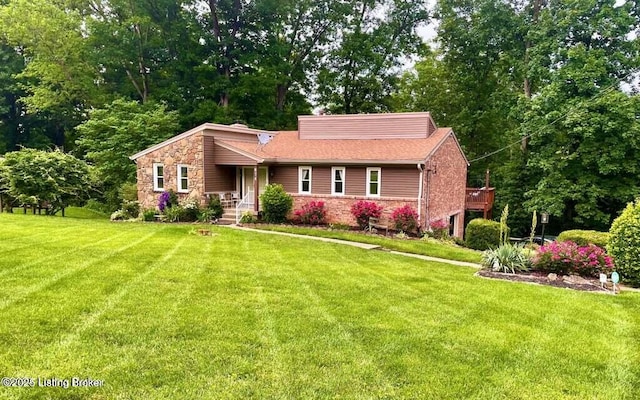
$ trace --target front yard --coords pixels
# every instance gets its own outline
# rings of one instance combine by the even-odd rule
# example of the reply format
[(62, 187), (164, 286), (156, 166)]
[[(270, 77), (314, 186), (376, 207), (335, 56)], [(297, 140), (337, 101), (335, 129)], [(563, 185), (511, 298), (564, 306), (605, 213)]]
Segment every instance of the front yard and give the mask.
[(474, 276), (475, 270), (334, 244), (207, 226), (213, 236), (198, 236), (193, 225), (147, 224), (0, 214), (0, 369), (4, 376), (49, 379), (90, 378), (103, 381), (103, 386), (87, 388), (0, 387), (0, 398), (133, 398), (160, 399), (331, 398), (536, 399), (633, 398), (640, 390), (640, 294), (628, 292), (613, 296), (484, 279)]

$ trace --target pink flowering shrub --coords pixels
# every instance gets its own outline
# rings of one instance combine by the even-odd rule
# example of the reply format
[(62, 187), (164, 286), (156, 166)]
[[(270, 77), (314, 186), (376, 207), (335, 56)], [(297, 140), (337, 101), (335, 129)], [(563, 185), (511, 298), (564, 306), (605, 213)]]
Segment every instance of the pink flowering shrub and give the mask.
[(449, 230), (449, 225), (443, 218), (442, 220), (432, 221), (429, 225), (431, 232), (432, 236), (437, 239), (441, 239), (448, 236)]
[(356, 219), (358, 226), (362, 229), (366, 228), (369, 223), (369, 218), (380, 218), (383, 208), (384, 207), (372, 202), (362, 200), (353, 204), (351, 208), (351, 213)]
[(410, 232), (415, 231), (418, 225), (418, 214), (409, 204), (397, 208), (393, 211), (392, 216), (393, 222), (394, 220), (396, 230), (406, 232)]
[(605, 250), (595, 245), (579, 246), (575, 243), (571, 241), (553, 242), (539, 248), (538, 253), (534, 259), (533, 263), (535, 269), (545, 272), (550, 272), (561, 274), (577, 274), (583, 276), (589, 276), (596, 277), (600, 273), (609, 273), (613, 271), (614, 266), (612, 257), (606, 254)]
[(303, 224), (316, 225), (325, 224), (326, 220), (326, 211), (324, 207), (325, 203), (322, 201), (311, 201), (311, 202), (304, 204), (301, 209), (294, 211), (294, 219), (299, 222)]

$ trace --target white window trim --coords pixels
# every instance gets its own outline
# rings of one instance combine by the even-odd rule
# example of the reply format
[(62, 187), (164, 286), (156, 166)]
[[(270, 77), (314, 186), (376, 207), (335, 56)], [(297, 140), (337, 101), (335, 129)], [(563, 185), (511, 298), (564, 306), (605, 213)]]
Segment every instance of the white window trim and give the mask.
[[(177, 178), (176, 182), (177, 186), (177, 192), (180, 193), (188, 193), (189, 191), (188, 167), (188, 165), (184, 164), (178, 164), (177, 167), (177, 175), (176, 173)], [(182, 181), (183, 177), (187, 179), (187, 188), (182, 190), (181, 185)], [(181, 171), (182, 167), (187, 168), (187, 173), (186, 177), (181, 175)]]
[[(381, 168), (379, 167), (368, 167), (366, 170), (366, 196), (369, 197), (381, 197)], [(376, 194), (371, 194), (370, 191), (370, 187), (371, 181), (370, 179), (372, 170), (373, 171), (377, 171), (378, 173), (378, 193)]]
[[(344, 196), (346, 192), (346, 167), (332, 167), (331, 172), (331, 194), (335, 196)], [(336, 182), (335, 177), (335, 173), (338, 169), (342, 171), (342, 192), (336, 192), (335, 189), (335, 184)]]
[[(299, 166), (298, 171), (299, 194), (311, 194), (312, 190), (312, 167), (310, 166)], [(303, 174), (303, 170), (308, 168), (309, 172), (309, 190), (307, 191), (303, 191), (303, 179), (302, 181)]]
[[(153, 163), (152, 167), (153, 171), (153, 190), (156, 191), (164, 191), (165, 183), (166, 182), (164, 164), (160, 163)], [(159, 178), (162, 177), (163, 181), (163, 187), (159, 187), (158, 184), (158, 178)], [(163, 169), (163, 175), (161, 176), (158, 175), (158, 167), (162, 167)]]

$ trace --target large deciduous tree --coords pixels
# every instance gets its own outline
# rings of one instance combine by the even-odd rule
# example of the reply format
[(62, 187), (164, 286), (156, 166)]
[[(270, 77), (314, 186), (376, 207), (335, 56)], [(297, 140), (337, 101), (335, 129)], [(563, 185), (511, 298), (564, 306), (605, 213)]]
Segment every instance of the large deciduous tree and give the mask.
[(531, 136), (529, 150), (529, 165), (541, 178), (528, 194), (530, 207), (548, 210), (551, 214), (562, 218), (566, 224), (606, 229), (624, 205), (640, 193), (639, 167), (640, 163), (640, 98), (633, 92), (634, 76), (640, 69), (640, 42), (632, 36), (637, 33), (640, 22), (639, 10), (630, 2), (616, 6), (613, 1), (599, 0), (585, 0), (576, 1), (554, 0), (540, 14), (540, 34), (552, 42), (532, 53), (533, 58), (550, 60), (548, 74), (541, 89), (529, 104), (523, 133)]
[(391, 110), (391, 96), (395, 91), (402, 63), (420, 52), (422, 42), (416, 32), (417, 27), (428, 19), (428, 15), (425, 2), (409, 2), (397, 0), (353, 0), (348, 3), (352, 11), (340, 24), (333, 38), (335, 44), (323, 59), (318, 75), (318, 91), (319, 103), (327, 108), (329, 112), (338, 113), (386, 112)]
[(77, 127), (79, 138), (77, 142), (77, 150), (83, 153), (85, 158), (95, 165), (96, 174), (101, 184), (101, 188), (108, 204), (115, 206), (120, 204), (119, 190), (123, 183), (135, 182), (136, 166), (128, 157), (148, 147), (174, 135), (179, 131), (178, 118), (177, 113), (168, 111), (164, 105), (151, 102), (141, 104), (135, 101), (129, 101), (118, 99), (103, 108), (91, 110), (87, 121)]

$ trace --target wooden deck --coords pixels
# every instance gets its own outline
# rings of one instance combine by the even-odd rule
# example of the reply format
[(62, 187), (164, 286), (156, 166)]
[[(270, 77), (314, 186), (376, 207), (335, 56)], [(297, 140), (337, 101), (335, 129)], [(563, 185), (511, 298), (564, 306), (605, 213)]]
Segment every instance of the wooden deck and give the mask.
[(471, 211), (483, 211), (485, 219), (490, 218), (495, 196), (495, 188), (466, 188), (466, 194), (465, 209)]

